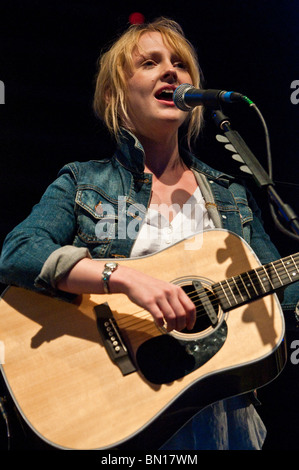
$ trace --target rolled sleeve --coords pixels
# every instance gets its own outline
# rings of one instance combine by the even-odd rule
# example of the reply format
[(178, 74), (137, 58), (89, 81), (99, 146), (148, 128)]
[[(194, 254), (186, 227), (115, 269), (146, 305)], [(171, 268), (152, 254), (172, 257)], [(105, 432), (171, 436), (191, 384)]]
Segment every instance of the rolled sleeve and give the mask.
[(83, 247), (77, 247), (69, 245), (66, 245), (52, 252), (45, 262), (40, 273), (35, 280), (35, 286), (44, 288), (53, 292), (57, 289), (57, 284), (67, 273), (74, 265), (82, 259), (87, 258), (91, 258), (91, 256), (88, 249)]

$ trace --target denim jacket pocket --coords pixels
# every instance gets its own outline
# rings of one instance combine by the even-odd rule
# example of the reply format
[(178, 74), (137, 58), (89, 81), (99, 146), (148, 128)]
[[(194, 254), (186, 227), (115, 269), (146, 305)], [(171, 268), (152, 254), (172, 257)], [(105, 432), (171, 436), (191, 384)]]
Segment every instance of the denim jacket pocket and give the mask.
[(79, 189), (76, 194), (76, 205), (77, 221), (78, 225), (77, 230), (77, 245), (80, 239), (84, 246), (96, 245), (94, 244), (101, 246), (109, 244), (116, 235), (118, 214), (117, 216), (118, 205), (116, 201), (109, 201), (107, 196), (101, 193), (97, 188), (85, 187)]

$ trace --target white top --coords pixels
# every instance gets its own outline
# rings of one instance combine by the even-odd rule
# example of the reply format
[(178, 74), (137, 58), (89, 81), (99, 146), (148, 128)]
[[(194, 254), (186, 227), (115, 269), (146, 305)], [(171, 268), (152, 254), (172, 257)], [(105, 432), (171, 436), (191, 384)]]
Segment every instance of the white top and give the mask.
[(188, 237), (207, 229), (213, 229), (214, 225), (207, 211), (203, 197), (200, 189), (198, 186), (195, 191), (183, 206), (182, 208), (171, 206), (168, 210), (175, 214), (171, 222), (159, 211), (159, 206), (155, 207), (151, 205), (148, 210), (143, 224), (139, 232), (131, 253), (131, 257), (136, 257), (151, 254), (162, 250)]

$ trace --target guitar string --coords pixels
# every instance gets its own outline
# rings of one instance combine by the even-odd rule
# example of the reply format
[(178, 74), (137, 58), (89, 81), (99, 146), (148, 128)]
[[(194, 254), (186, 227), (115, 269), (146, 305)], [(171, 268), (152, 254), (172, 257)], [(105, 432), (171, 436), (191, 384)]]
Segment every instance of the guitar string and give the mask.
[[(214, 309), (219, 306), (219, 301), (215, 292), (208, 290), (205, 291), (205, 294), (201, 294), (194, 290), (187, 294), (191, 300), (194, 300), (194, 304), (196, 307), (196, 319), (207, 315), (204, 307), (202, 304), (202, 300), (207, 295)], [(238, 297), (245, 297), (245, 301), (247, 301), (248, 295), (245, 289), (245, 287), (240, 284), (236, 286), (235, 283), (235, 279), (250, 273), (258, 275), (257, 271), (258, 271), (265, 276), (265, 270), (263, 266), (250, 270), (247, 274), (246, 272), (223, 281), (214, 284), (214, 289), (221, 286), (224, 288), (227, 283), (230, 289), (228, 282), (233, 282), (232, 287), (236, 289), (241, 288), (243, 292), (240, 294), (236, 292), (234, 294)], [(276, 277), (282, 278), (284, 277), (289, 280), (290, 278), (289, 274), (284, 266), (279, 267), (281, 268), (276, 269), (277, 274)], [(150, 314), (147, 312), (139, 317), (138, 322), (142, 322), (144, 318), (149, 316)], [(228, 292), (225, 294), (221, 294), (221, 297), (229, 296), (230, 297), (234, 296)], [(299, 257), (299, 253), (296, 254), (291, 257)], [(137, 314), (144, 311), (140, 310), (133, 314)], [(275, 262), (278, 264), (281, 260)], [(234, 303), (240, 303), (234, 301)], [(297, 271), (299, 269), (296, 267)], [(126, 320), (130, 322), (127, 318)]]
[[(133, 314), (137, 314), (141, 312), (145, 312), (145, 313), (141, 315), (137, 320), (136, 317), (130, 317), (122, 320), (123, 327), (135, 327), (138, 323), (142, 323), (145, 318), (151, 316), (149, 315), (151, 314), (144, 310), (140, 310), (136, 312)], [(200, 294), (195, 296), (199, 299), (194, 301), (194, 304), (196, 308), (196, 320), (202, 317), (206, 317), (207, 315), (206, 311), (201, 301), (201, 296)], [(211, 302), (214, 309), (219, 306), (219, 303), (217, 299), (213, 293), (211, 293), (213, 296), (215, 300)]]
[[(250, 274), (257, 275), (260, 284), (264, 284), (259, 277), (259, 273), (263, 276), (269, 273), (265, 272), (264, 266), (259, 268), (234, 276), (226, 280), (214, 284), (214, 289), (220, 287), (224, 289), (228, 287), (229, 289), (233, 288), (235, 293), (231, 294), (228, 290), (225, 294), (228, 296), (234, 297), (232, 296), (244, 297), (242, 296), (248, 297), (246, 289), (241, 282), (236, 278), (240, 278), (245, 275), (248, 276), (251, 284), (246, 284), (246, 287), (252, 288), (254, 285), (250, 278)], [(275, 275), (276, 279), (280, 278), (279, 279), (279, 285), (273, 288), (283, 287), (285, 285), (285, 281), (282, 285), (281, 280), (285, 279), (290, 281), (290, 273), (286, 272), (286, 268), (282, 267), (277, 267)], [(191, 300), (200, 294), (195, 290), (188, 294)], [(205, 294), (209, 297), (215, 296), (215, 292), (212, 292), (208, 290)], [(270, 278), (266, 280), (270, 284), (275, 280)], [(191, 298), (191, 294), (195, 294), (195, 296)], [(240, 293), (237, 292), (238, 289)], [(226, 295), (221, 295), (222, 297)], [(296, 255), (299, 257), (299, 254)], [(233, 283), (230, 285), (229, 283)], [(297, 268), (299, 274), (298, 268)]]
[[(227, 283), (230, 290), (231, 288), (229, 282), (233, 282), (232, 286), (235, 291), (232, 295), (229, 291), (221, 295), (222, 298), (226, 296), (231, 297), (235, 296), (243, 298), (244, 297), (246, 302), (249, 296), (245, 288), (242, 284), (237, 285), (240, 281), (235, 282), (236, 278), (241, 278), (241, 276), (253, 274), (257, 275), (259, 278), (259, 273), (265, 276), (265, 269), (264, 265), (259, 267), (248, 272), (242, 273), (229, 279), (214, 284), (214, 289), (218, 288), (221, 285), (223, 289), (227, 288)], [(207, 315), (204, 307), (202, 304), (202, 299), (207, 295), (214, 309), (219, 305), (219, 301), (215, 292), (208, 290), (205, 291), (205, 294), (201, 294), (194, 290), (187, 294), (191, 300), (194, 300), (194, 304), (196, 307), (196, 319)], [(284, 277), (289, 280), (290, 278), (290, 274), (284, 266), (277, 267), (276, 272), (277, 273), (276, 278), (282, 278)], [(138, 321), (142, 322), (144, 318), (149, 316), (150, 314), (145, 311), (145, 314), (141, 315)], [(290, 258), (299, 258), (299, 253), (294, 254), (284, 259), (285, 262)], [(283, 260), (279, 260), (273, 264), (281, 264)], [(144, 311), (140, 310), (134, 313), (134, 315)], [(270, 285), (272, 280), (271, 279), (268, 281)], [(236, 292), (236, 288), (238, 289), (240, 293)], [(126, 319), (129, 323), (132, 317), (131, 316), (130, 320)], [(239, 302), (234, 301), (237, 305)], [(294, 267), (298, 270), (297, 266)], [(253, 287), (249, 285), (248, 287)], [(232, 305), (230, 301), (228, 302)]]

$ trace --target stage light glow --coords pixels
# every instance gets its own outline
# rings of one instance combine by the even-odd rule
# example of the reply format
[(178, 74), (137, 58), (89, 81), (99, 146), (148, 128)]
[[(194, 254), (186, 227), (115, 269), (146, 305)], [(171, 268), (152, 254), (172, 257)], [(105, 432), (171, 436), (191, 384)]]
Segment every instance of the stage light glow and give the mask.
[(145, 19), (144, 15), (142, 13), (138, 12), (134, 12), (130, 14), (129, 19), (130, 24), (140, 24), (144, 23)]

